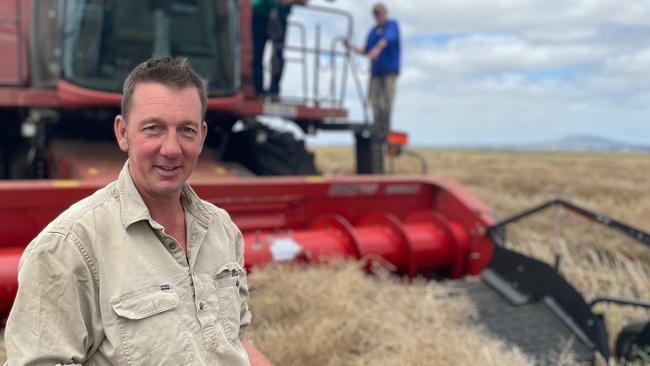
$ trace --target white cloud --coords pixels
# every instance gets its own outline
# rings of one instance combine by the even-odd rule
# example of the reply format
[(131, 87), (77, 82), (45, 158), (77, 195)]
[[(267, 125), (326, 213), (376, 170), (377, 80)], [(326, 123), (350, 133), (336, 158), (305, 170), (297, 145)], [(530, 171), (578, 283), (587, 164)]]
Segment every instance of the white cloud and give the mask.
[(573, 44), (535, 44), (513, 35), (484, 35), (478, 34), (451, 41), (444, 45), (437, 46), (432, 44), (428, 45), (405, 46), (405, 59), (407, 64), (411, 63), (415, 66), (423, 65), (423, 66), (442, 69), (453, 72), (463, 72), (468, 73), (498, 69), (520, 69), (527, 70), (557, 68), (596, 61), (607, 52), (600, 47), (587, 45)]
[[(555, 0), (437, 0), (385, 1), (391, 14), (400, 22), (403, 44), (402, 70), (393, 120), (395, 128), (409, 131), (415, 144), (445, 144), (457, 142), (505, 142), (552, 139), (575, 133), (591, 133), (632, 141), (645, 143), (650, 132), (650, 46), (650, 0), (576, 0), (571, 2)], [(328, 2), (312, 0), (310, 4), (334, 6), (354, 13), (357, 44), (361, 43), (373, 21), (370, 10), (374, 1), (365, 0)], [(293, 18), (308, 24), (323, 23), (324, 38), (343, 32), (344, 24), (297, 9)], [(350, 82), (347, 95), (353, 119), (360, 119), (361, 112)], [(295, 69), (284, 76), (287, 90), (297, 88)], [(306, 38), (313, 40), (313, 32)]]
[(648, 75), (648, 70), (650, 70), (650, 48), (646, 48), (631, 53), (625, 54), (608, 59), (605, 63), (604, 68), (604, 72), (609, 73), (627, 74), (636, 77)]

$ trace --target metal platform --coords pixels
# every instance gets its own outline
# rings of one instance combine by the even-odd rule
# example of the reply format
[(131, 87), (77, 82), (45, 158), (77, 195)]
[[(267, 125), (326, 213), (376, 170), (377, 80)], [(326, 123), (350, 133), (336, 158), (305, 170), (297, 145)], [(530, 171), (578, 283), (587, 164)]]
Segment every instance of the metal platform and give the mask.
[(474, 304), (478, 313), (477, 323), (481, 325), (489, 332), (509, 344), (517, 346), (525, 353), (532, 357), (538, 365), (549, 365), (556, 364), (558, 359), (561, 355), (569, 353), (580, 364), (590, 365), (594, 357), (593, 345), (591, 345), (567, 325), (564, 318), (551, 299), (534, 302), (525, 301), (521, 304), (514, 304), (490, 285), (486, 279), (473, 279), (452, 284), (462, 290)]

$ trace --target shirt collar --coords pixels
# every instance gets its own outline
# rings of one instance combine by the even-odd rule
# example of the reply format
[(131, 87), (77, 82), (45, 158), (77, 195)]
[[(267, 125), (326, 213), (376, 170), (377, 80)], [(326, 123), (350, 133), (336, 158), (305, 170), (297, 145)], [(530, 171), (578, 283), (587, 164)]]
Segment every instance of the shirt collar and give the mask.
[[(154, 229), (162, 229), (161, 225), (152, 220), (149, 210), (143, 200), (134, 183), (129, 171), (129, 162), (127, 160), (119, 174), (117, 183), (120, 197), (120, 202), (121, 220), (124, 228), (126, 229), (132, 224), (140, 221), (147, 220)], [(181, 201), (186, 211), (196, 218), (200, 223), (207, 227), (210, 217), (210, 213), (203, 203), (188, 184), (185, 182), (181, 194)]]

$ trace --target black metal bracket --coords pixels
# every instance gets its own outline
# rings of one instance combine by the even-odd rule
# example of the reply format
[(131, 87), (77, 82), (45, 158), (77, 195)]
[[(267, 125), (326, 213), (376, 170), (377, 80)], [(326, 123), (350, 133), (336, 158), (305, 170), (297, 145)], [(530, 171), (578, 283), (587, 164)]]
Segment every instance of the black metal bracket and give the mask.
[(642, 308), (650, 309), (650, 301), (648, 301), (611, 296), (601, 296), (594, 299), (589, 303), (592, 308), (598, 304), (603, 303), (608, 303), (623, 306), (641, 307)]
[(368, 129), (355, 133), (356, 145), (356, 152), (357, 174), (383, 174), (384, 170), (384, 163), (383, 140), (378, 136), (370, 124)]
[[(499, 231), (507, 225), (515, 222), (540, 212), (548, 208), (556, 206), (560, 206), (589, 220), (602, 225), (620, 233), (632, 239), (638, 243), (642, 244), (650, 248), (650, 233), (634, 227), (628, 224), (610, 217), (604, 214), (581, 207), (574, 204), (569, 201), (560, 198), (556, 198), (526, 210), (500, 221), (486, 230), (490, 233)], [(502, 245), (503, 242), (496, 241), (496, 245)]]
[(505, 248), (505, 226), (518, 221), (552, 207), (562, 207), (589, 220), (625, 235), (645, 247), (650, 248), (650, 233), (639, 229), (603, 214), (581, 207), (561, 198), (557, 198), (523, 211), (507, 218), (486, 229), (487, 234), (496, 245), (495, 252), (490, 268), (524, 295), (530, 297), (531, 301), (540, 301), (550, 297), (558, 307), (570, 317), (569, 327), (577, 328), (576, 331), (588, 339), (592, 346), (607, 359), (609, 356), (608, 335), (602, 315), (595, 314), (592, 309), (595, 304), (605, 302), (650, 308), (650, 302), (639, 300), (634, 300), (611, 297), (598, 297), (588, 304), (582, 295), (554, 268), (545, 263), (510, 250)]
[(600, 353), (607, 359), (610, 355), (607, 330), (602, 316), (594, 313), (582, 295), (558, 272), (548, 264), (507, 249), (502, 246), (495, 246), (494, 256), (489, 267), (531, 302), (551, 301), (560, 311), (562, 321), (589, 347)]

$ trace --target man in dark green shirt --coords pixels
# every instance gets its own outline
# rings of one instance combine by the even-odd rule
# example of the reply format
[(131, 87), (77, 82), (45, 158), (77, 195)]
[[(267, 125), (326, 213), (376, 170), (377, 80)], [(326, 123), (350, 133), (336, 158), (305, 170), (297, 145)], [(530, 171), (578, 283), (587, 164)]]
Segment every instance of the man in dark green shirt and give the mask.
[[(256, 91), (258, 96), (262, 96), (268, 93), (272, 99), (277, 100), (280, 92), (280, 82), (284, 66), (284, 45), (286, 37), (287, 19), (291, 11), (291, 7), (295, 4), (305, 5), (308, 0), (252, 0), (253, 13), (253, 17), (252, 21), (254, 50), (253, 67)], [(268, 90), (264, 88), (264, 80), (263, 57), (265, 45), (269, 39), (273, 42), (273, 51), (271, 67), (271, 84)]]

